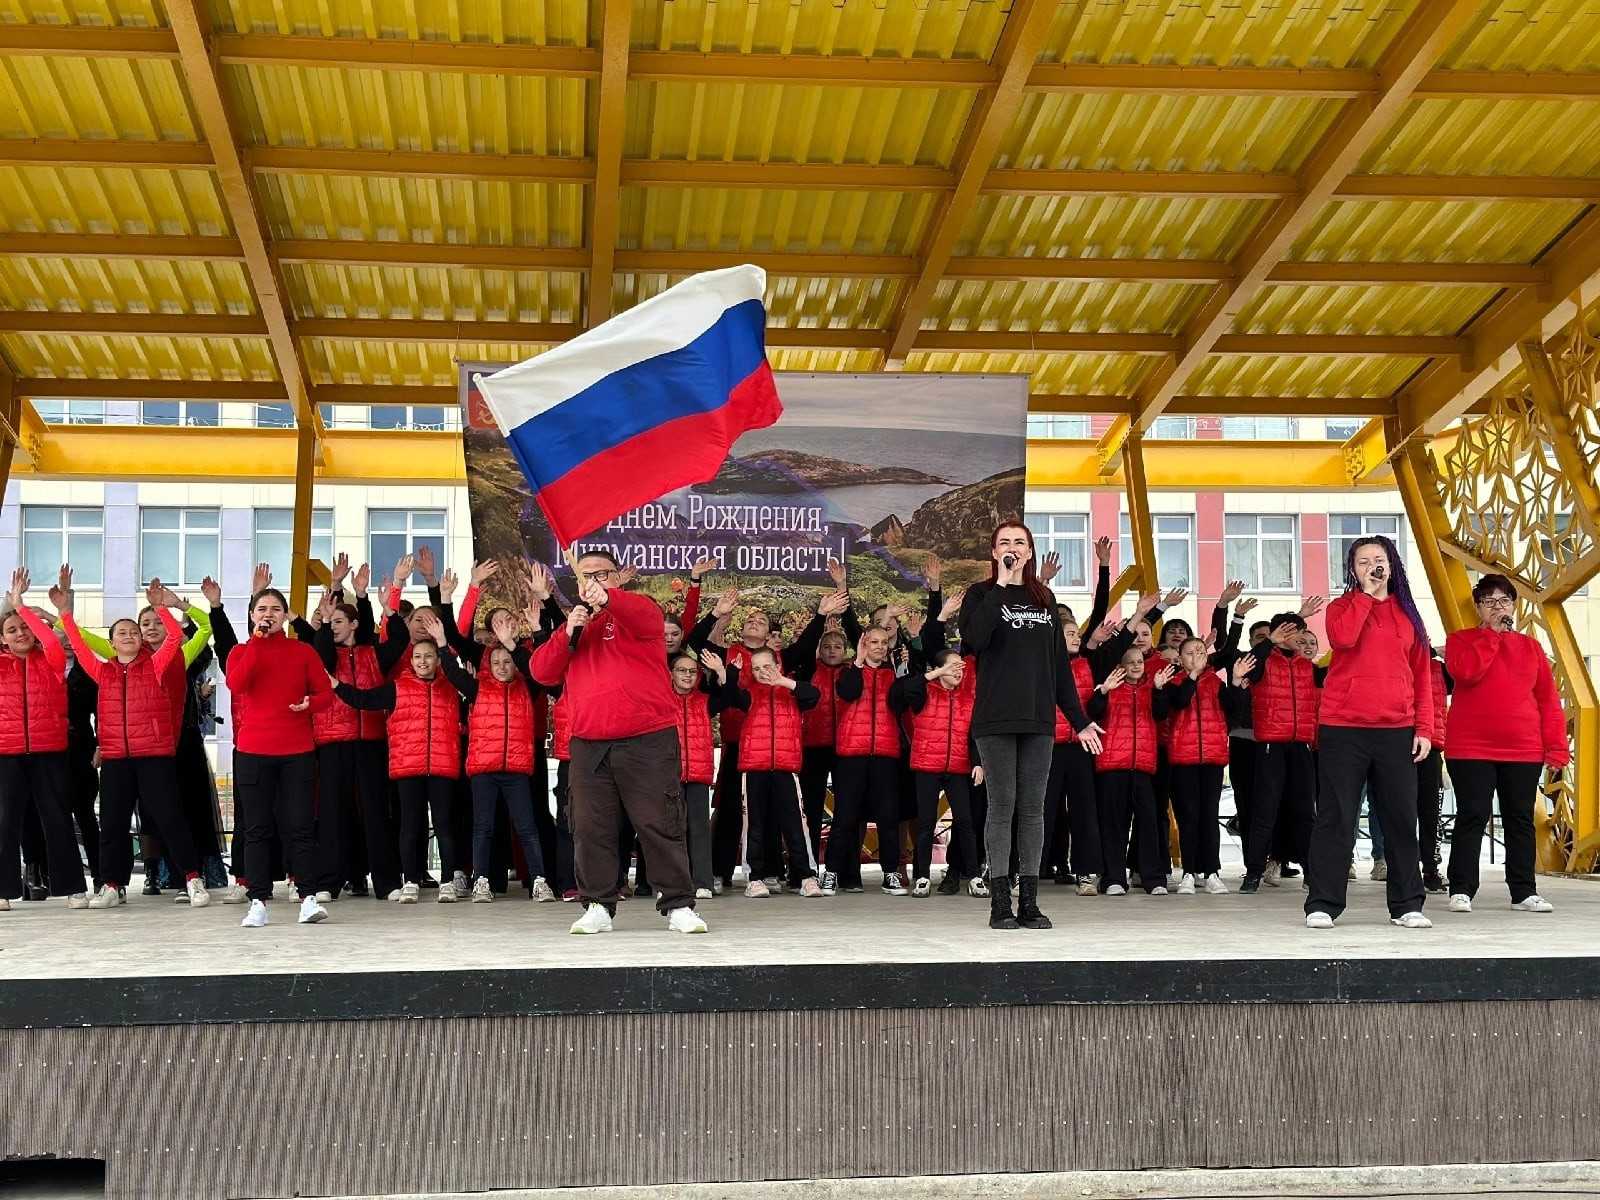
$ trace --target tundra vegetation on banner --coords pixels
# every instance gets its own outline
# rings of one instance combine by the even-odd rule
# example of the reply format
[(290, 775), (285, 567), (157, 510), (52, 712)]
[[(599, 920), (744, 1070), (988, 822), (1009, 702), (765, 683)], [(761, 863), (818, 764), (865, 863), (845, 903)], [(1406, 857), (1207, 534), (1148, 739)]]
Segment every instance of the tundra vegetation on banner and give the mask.
[[(778, 374), (777, 383), (785, 414), (776, 425), (742, 436), (716, 478), (641, 506), (576, 542), (577, 550), (601, 546), (639, 571), (642, 587), (671, 611), (679, 610), (693, 562), (707, 556), (717, 563), (701, 613), (710, 610), (710, 592), (737, 586), (747, 603), (772, 612), (792, 637), (821, 593), (833, 589), (828, 560), (843, 561), (858, 611), (883, 603), (917, 604), (929, 555), (942, 559), (946, 593), (988, 574), (988, 533), (1001, 517), (1023, 511), (1027, 380), (1016, 376)], [(471, 385), (472, 375), (494, 369), (479, 363), (462, 366), (465, 454), (476, 558), (529, 557), (551, 566), (569, 597), (572, 579), (546, 522), (491, 415)], [(501, 572), (489, 582), (489, 604), (523, 604), (517, 572)]]

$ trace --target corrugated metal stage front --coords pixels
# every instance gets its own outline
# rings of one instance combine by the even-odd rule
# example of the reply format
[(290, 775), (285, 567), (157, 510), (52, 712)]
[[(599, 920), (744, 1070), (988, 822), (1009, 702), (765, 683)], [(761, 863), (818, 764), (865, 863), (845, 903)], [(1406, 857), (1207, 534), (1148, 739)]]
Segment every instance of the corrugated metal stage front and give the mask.
[(978, 902), (842, 897), (832, 904), (716, 902), (710, 939), (670, 939), (642, 905), (625, 905), (617, 935), (580, 942), (555, 936), (570, 907), (506, 904), (401, 910), (374, 902), (342, 901), (324, 927), (272, 926), (253, 940), (235, 927), (236, 909), (184, 913), (151, 901), (80, 921), (40, 904), (6, 915), (7, 978), (0, 980), (0, 1050), (10, 1101), (0, 1112), (0, 1156), (103, 1159), (109, 1197), (183, 1200), (717, 1181), (1166, 1168), (1529, 1162), (1600, 1160), (1600, 1114), (1586, 1062), (1600, 1038), (1600, 973), (1592, 941), (1600, 889), (1552, 880), (1553, 920), (1491, 909), (1419, 937), (1387, 926), (1375, 885), (1359, 884), (1342, 927), (1323, 939), (1294, 926), (1297, 896), (1052, 901), (1058, 929), (1030, 937), (982, 930)]

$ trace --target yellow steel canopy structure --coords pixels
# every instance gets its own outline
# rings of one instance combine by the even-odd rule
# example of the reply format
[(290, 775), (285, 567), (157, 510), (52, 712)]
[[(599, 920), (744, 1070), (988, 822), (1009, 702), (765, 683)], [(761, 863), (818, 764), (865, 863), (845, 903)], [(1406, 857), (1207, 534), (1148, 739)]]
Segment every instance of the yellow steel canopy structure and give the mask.
[[(750, 260), (769, 270), (770, 358), (776, 370), (1027, 373), (1037, 411), (1111, 414), (1099, 442), (1040, 445), (1031, 460), (1034, 482), (1128, 488), (1136, 563), (1123, 582), (1153, 584), (1146, 488), (1398, 486), (1447, 623), (1466, 621), (1466, 570), (1497, 566), (1516, 573), (1563, 672), (1579, 753), (1556, 840), (1568, 866), (1600, 849), (1600, 735), (1593, 692), (1560, 605), (1600, 564), (1593, 345), (1584, 306), (1600, 284), (1600, 14), (1580, 0), (1306, 0), (1298, 5), (976, 0), (0, 0), (0, 467), (57, 476), (297, 478), (295, 589), (303, 596), (313, 480), (459, 479), (460, 449), (437, 435), (323, 430), (320, 404), (454, 403), (455, 362), (521, 360), (700, 270)], [(38, 397), (246, 400), (291, 404), (295, 430), (230, 433), (46, 426), (30, 402)], [(1144, 440), (1162, 414), (1361, 416), (1371, 422), (1350, 444), (1187, 446)], [(1552, 501), (1516, 516), (1509, 474), (1547, 464), (1567, 522), (1557, 529)], [(1551, 545), (1561, 561), (1531, 564), (1527, 548)]]

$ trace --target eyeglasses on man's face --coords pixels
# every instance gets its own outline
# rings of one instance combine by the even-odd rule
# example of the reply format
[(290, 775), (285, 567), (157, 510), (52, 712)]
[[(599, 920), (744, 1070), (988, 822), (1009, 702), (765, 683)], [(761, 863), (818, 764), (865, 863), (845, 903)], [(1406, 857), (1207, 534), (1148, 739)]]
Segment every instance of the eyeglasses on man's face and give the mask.
[(1515, 607), (1515, 602), (1513, 598), (1502, 595), (1493, 595), (1477, 602), (1480, 607), (1491, 610), (1508, 609)]
[(604, 583), (609, 581), (615, 573), (612, 569), (599, 569), (601, 570), (583, 572), (582, 576), (584, 580), (589, 582)]

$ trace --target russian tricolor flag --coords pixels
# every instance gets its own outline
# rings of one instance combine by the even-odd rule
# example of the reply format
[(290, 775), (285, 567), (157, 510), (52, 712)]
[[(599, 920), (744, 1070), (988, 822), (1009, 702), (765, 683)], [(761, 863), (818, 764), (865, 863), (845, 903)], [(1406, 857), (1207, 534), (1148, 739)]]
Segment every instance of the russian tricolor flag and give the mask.
[(478, 385), (561, 545), (567, 546), (629, 510), (679, 488), (714, 478), (740, 433), (774, 424), (783, 411), (765, 354), (764, 270), (748, 265), (695, 275), (558, 348), (479, 380)]

